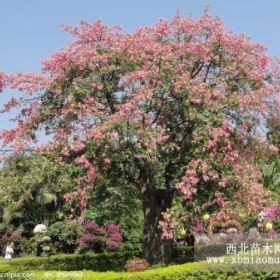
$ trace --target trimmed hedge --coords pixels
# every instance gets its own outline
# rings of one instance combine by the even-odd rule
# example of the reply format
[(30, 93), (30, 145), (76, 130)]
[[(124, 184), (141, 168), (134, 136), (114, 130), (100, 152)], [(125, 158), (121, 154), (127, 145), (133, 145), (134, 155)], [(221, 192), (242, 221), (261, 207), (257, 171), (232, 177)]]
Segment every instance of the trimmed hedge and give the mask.
[(127, 260), (133, 258), (138, 257), (142, 257), (142, 251), (129, 251), (127, 252), (101, 253), (99, 254), (91, 253), (79, 254), (63, 255), (59, 255), (47, 257), (30, 257), (20, 258), (14, 259), (5, 265), (0, 264), (0, 272), (15, 271), (40, 270), (50, 270), (73, 271), (83, 270), (104, 271), (120, 271), (124, 270), (124, 266)]
[[(87, 270), (100, 271), (98, 272), (107, 271), (123, 271), (125, 263), (129, 259), (137, 257), (143, 257), (142, 251), (128, 251), (124, 252), (102, 253), (97, 254), (93, 253), (78, 254), (64, 255), (58, 255), (47, 257), (29, 257), (13, 259), (7, 266), (8, 270), (2, 270), (5, 268), (0, 266), (0, 271), (11, 271), (10, 268), (14, 271), (37, 270), (60, 270), (64, 271)], [(173, 260), (173, 264), (180, 264), (194, 261), (193, 253), (193, 247), (180, 247), (175, 250)]]
[(194, 247), (178, 247), (176, 248), (175, 248), (173, 256), (173, 263), (176, 264), (180, 264), (192, 262), (194, 261)]
[(238, 272), (226, 269), (215, 271), (208, 271), (205, 262), (199, 262), (195, 263), (191, 263), (150, 270), (143, 272), (136, 272), (132, 273), (124, 272), (104, 272), (80, 271), (69, 272), (56, 271), (34, 272), (33, 277), (17, 278), (18, 279), (25, 279), (44, 280), (42, 279), (57, 280), (63, 279), (74, 280), (80, 279), (87, 280), (151, 280), (149, 279), (158, 280), (222, 280), (267, 280), (278, 279), (276, 274), (268, 273)]
[[(12, 279), (10, 278), (40, 280), (44, 279), (55, 280), (64, 279), (75, 280), (79, 279), (88, 280), (151, 280), (205, 280), (209, 279), (226, 280), (274, 280), (279, 279), (280, 274), (265, 272), (254, 272), (250, 271), (250, 267), (236, 267), (220, 264), (210, 265), (205, 261), (187, 263), (180, 265), (173, 265), (166, 267), (157, 268), (153, 267), (145, 272), (116, 272), (110, 271), (106, 272), (88, 271), (96, 269), (110, 270), (110, 267), (121, 269), (126, 260), (133, 257), (141, 257), (141, 252), (135, 252), (98, 254), (70, 255), (63, 255), (44, 258), (36, 258), (32, 257), (28, 258), (15, 259), (9, 262), (0, 262), (0, 273), (2, 279)], [(179, 248), (176, 250), (177, 260), (183, 261), (187, 257), (191, 259), (193, 255), (189, 254), (193, 248)], [(82, 264), (88, 270), (75, 270)], [(14, 274), (12, 275), (3, 276), (6, 271)], [(23, 273), (29, 273), (28, 276), (23, 276)], [(15, 276), (16, 271), (21, 274)]]
[[(97, 254), (93, 253), (78, 254), (58, 255), (47, 257), (26, 257), (13, 259), (7, 266), (8, 270), (2, 270), (5, 268), (0, 265), (0, 271), (10, 271), (10, 267), (14, 271), (39, 270), (58, 270), (67, 271), (90, 270), (99, 272), (106, 271), (123, 271), (125, 263), (129, 259), (137, 257), (143, 257), (142, 251), (128, 251), (124, 252), (102, 253)], [(195, 251), (193, 247), (176, 247), (172, 260), (172, 264), (181, 264), (195, 261), (194, 254)], [(214, 245), (210, 246), (201, 246), (200, 250), (204, 251), (209, 255), (211, 250), (211, 255), (214, 256), (223, 255), (222, 253), (224, 249), (218, 245)]]

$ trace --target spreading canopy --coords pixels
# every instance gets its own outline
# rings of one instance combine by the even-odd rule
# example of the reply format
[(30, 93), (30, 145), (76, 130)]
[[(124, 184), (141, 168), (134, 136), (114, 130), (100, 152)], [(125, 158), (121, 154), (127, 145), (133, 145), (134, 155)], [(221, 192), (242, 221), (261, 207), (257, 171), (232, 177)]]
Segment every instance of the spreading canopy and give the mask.
[[(65, 197), (68, 203), (78, 200), (84, 202), (78, 204), (82, 214), (88, 203), (88, 194), (93, 192), (96, 185), (118, 189), (133, 188), (140, 190), (147, 216), (153, 211), (147, 205), (157, 205), (160, 213), (171, 207), (174, 194), (182, 197), (182, 205), (200, 211), (215, 211), (220, 208), (240, 208), (257, 212), (265, 202), (266, 193), (261, 184), (261, 174), (253, 164), (260, 146), (255, 136), (270, 110), (280, 103), (275, 98), (279, 86), (275, 76), (277, 64), (272, 65), (272, 59), (267, 56), (263, 45), (251, 43), (248, 37), (225, 31), (221, 19), (205, 14), (199, 19), (175, 16), (171, 21), (160, 20), (154, 27), (144, 27), (132, 33), (123, 33), (119, 27), (103, 25), (99, 20), (92, 24), (83, 21), (79, 27), (63, 26), (64, 30), (72, 34), (76, 38), (69, 46), (53, 54), (49, 60), (43, 62), (41, 73), (14, 74), (7, 77), (8, 86), (24, 93), (20, 99), (12, 98), (4, 107), (5, 113), (15, 106), (20, 111), (15, 129), (6, 130), (1, 133), (1, 139), (4, 145), (10, 145), (17, 153), (36, 141), (36, 132), (42, 129), (53, 138), (48, 145), (38, 147), (38, 151), (46, 150), (59, 155), (62, 160), (74, 162), (84, 167), (84, 172), (77, 180), (77, 184), (84, 189), (84, 197), (74, 192)], [(162, 222), (165, 237), (170, 238), (169, 226)], [(156, 214), (156, 224), (162, 218), (161, 214)]]

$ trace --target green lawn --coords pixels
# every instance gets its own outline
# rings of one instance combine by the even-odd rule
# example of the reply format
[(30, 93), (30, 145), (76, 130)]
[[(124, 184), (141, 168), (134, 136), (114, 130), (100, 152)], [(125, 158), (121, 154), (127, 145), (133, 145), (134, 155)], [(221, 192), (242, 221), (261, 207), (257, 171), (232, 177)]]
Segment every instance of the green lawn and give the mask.
[[(53, 271), (55, 270), (47, 271), (28, 271), (28, 273), (34, 273), (31, 279), (94, 279), (98, 280), (109, 279), (158, 279), (159, 274), (164, 274), (166, 275), (173, 274), (173, 276), (182, 272), (187, 272), (194, 271), (199, 268), (198, 263), (189, 263), (184, 265), (168, 266), (169, 267), (151, 269), (147, 271), (143, 272), (135, 272), (131, 273), (127, 272), (97, 272), (85, 270), (79, 271)], [(17, 262), (21, 262), (23, 260), (34, 259), (34, 257), (28, 257), (24, 258), (20, 258), (10, 261), (6, 261), (2, 258), (0, 261), (0, 273), (8, 272), (15, 272), (14, 270)], [(18, 273), (22, 273), (19, 269)], [(27, 273), (27, 271), (24, 272)]]

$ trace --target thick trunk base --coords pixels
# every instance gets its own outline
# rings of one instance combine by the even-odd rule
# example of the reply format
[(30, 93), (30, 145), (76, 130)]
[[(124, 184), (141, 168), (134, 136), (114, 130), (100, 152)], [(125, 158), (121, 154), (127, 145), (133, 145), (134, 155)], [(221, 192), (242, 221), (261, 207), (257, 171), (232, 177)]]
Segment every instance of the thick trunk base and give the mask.
[[(150, 204), (145, 204), (144, 211), (144, 219), (145, 217), (143, 236), (143, 243), (144, 255), (147, 260), (152, 264), (161, 263), (166, 263), (170, 262), (173, 254), (174, 244), (173, 239), (169, 240), (162, 238), (162, 231), (158, 223), (162, 220), (162, 213), (166, 211), (171, 206), (171, 202), (169, 200), (167, 201), (161, 200), (160, 205), (154, 203)], [(152, 201), (154, 202), (157, 200), (153, 199)]]
[(157, 233), (152, 233), (151, 235), (144, 237), (143, 244), (144, 252), (144, 256), (149, 262), (151, 264), (163, 263), (166, 264), (170, 262), (172, 258), (174, 246), (174, 244), (173, 240), (168, 240), (162, 239), (161, 235), (161, 231)]
[(158, 190), (151, 185), (152, 172), (151, 168), (147, 167), (141, 170), (141, 174), (140, 178), (141, 180), (141, 192), (143, 200), (144, 224), (143, 237), (143, 241), (144, 257), (148, 260), (150, 264), (162, 263), (166, 263), (170, 262), (173, 252), (174, 244), (173, 240), (168, 240), (162, 239), (162, 231), (160, 227), (159, 228), (159, 223), (162, 219), (162, 213), (172, 206), (173, 192), (171, 192), (167, 189), (162, 190)]

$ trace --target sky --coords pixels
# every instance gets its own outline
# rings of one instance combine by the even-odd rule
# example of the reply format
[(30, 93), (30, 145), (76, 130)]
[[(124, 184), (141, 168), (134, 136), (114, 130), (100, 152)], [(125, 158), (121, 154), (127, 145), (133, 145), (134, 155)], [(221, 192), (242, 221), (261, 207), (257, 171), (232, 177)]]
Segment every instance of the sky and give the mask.
[[(92, 22), (101, 19), (104, 23), (123, 26), (124, 31), (130, 32), (145, 25), (152, 25), (160, 19), (170, 19), (178, 12), (182, 15), (187, 15), (191, 13), (194, 17), (200, 16), (203, 12), (205, 5), (210, 4), (210, 14), (220, 16), (223, 20), (227, 29), (239, 34), (244, 33), (250, 36), (254, 42), (260, 42), (267, 46), (269, 55), (280, 55), (280, 37), (279, 33), (280, 19), (279, 15), (280, 5), (280, 0), (179, 0), (52, 0), (0, 0), (0, 70), (7, 72), (37, 72), (40, 68), (41, 61), (47, 59), (50, 54), (66, 46), (71, 41), (71, 37), (66, 33), (60, 31), (60, 24), (77, 25), (81, 19)], [(12, 126), (8, 116), (0, 115), (0, 128), (7, 128)], [(0, 106), (11, 97), (11, 91), (6, 91), (0, 95)]]

